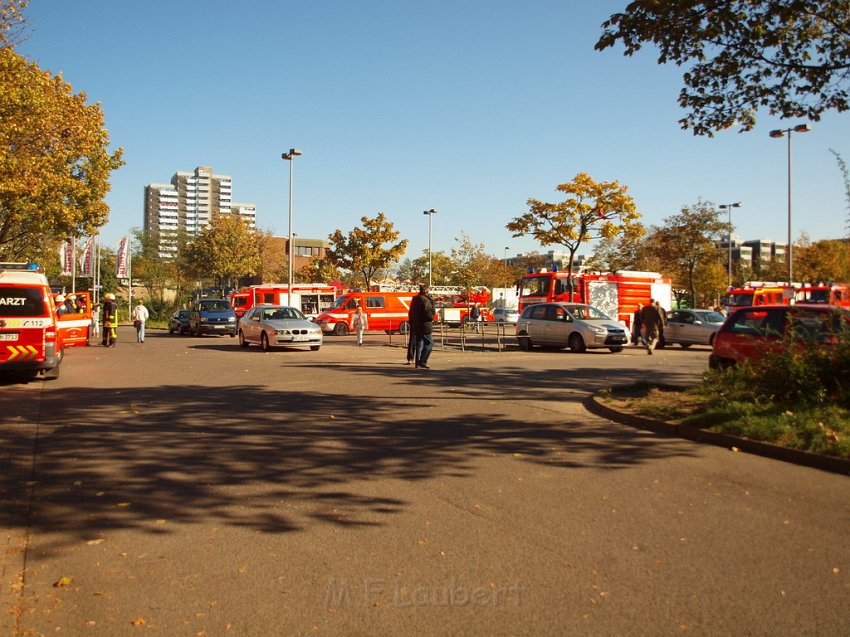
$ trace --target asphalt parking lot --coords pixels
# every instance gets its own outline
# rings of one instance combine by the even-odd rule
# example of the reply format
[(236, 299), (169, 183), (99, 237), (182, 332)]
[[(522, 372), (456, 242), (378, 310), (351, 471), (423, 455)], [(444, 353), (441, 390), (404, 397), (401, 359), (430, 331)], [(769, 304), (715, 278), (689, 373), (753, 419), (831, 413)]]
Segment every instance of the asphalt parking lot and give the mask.
[(850, 589), (850, 484), (846, 477), (624, 426), (591, 414), (583, 406), (588, 395), (611, 384), (651, 379), (672, 384), (692, 383), (707, 367), (708, 348), (669, 348), (648, 357), (644, 351), (532, 351), (436, 347), (429, 371), (406, 366), (404, 344), (383, 334), (369, 334), (362, 348), (350, 337), (328, 337), (320, 352), (243, 350), (230, 337), (179, 337), (152, 330), (144, 344), (133, 343), (131, 329), (122, 327), (117, 348), (90, 347), (69, 351), (58, 381), (3, 385), (0, 394), (4, 552), (0, 626), (7, 635), (131, 635), (387, 635), (683, 635), (843, 635), (850, 632), (846, 603)]

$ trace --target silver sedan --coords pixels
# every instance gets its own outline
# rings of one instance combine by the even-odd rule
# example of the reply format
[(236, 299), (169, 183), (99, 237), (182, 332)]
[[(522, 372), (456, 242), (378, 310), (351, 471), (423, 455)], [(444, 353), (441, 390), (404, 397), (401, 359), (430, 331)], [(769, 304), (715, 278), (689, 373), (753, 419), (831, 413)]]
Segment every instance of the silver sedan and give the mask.
[(322, 343), (322, 332), (320, 326), (306, 318), (302, 312), (294, 307), (264, 304), (255, 306), (248, 311), (239, 322), (238, 334), (240, 346), (247, 348), (252, 343), (256, 343), (267, 353), (273, 346), (309, 346), (312, 351), (318, 351)]
[(663, 337), (659, 342), (659, 347), (670, 344), (679, 343), (684, 349), (694, 344), (712, 345), (715, 334), (725, 321), (725, 317), (720, 313), (712, 310), (694, 309), (678, 309), (670, 312), (663, 333)]

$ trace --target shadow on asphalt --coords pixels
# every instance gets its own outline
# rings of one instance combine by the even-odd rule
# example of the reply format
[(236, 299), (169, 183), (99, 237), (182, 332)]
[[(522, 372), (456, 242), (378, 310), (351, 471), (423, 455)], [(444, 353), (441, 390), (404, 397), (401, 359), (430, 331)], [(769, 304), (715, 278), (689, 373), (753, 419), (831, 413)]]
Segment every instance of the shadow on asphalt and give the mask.
[[(29, 523), (38, 531), (55, 533), (55, 545), (39, 548), (61, 550), (70, 537), (88, 538), (116, 529), (146, 530), (153, 534), (170, 532), (162, 521), (250, 528), (263, 533), (297, 532), (322, 523), (344, 528), (387, 524), (389, 517), (406, 509), (404, 498), (388, 496), (386, 485), (369, 487), (369, 481), (416, 481), (472, 475), (482, 457), (502, 456), (565, 471), (577, 468), (617, 470), (663, 458), (692, 456), (696, 448), (679, 440), (587, 418), (554, 414), (545, 410), (546, 400), (581, 401), (597, 387), (630, 380), (622, 375), (640, 375), (640, 370), (554, 369), (535, 371), (507, 366), (494, 370), (475, 368), (418, 370), (400, 365), (342, 365), (372, 384), (409, 376), (412, 380), (408, 397), (336, 394), (330, 391), (296, 392), (274, 391), (247, 385), (234, 385), (213, 391), (201, 386), (140, 387), (117, 390), (55, 389), (42, 395), (38, 427), (8, 426), (0, 427), (0, 446), (22, 452), (4, 454), (2, 489), (7, 505), (0, 517), (11, 528), (26, 526), (31, 486), (37, 505)], [(525, 416), (521, 422), (486, 412), (487, 401), (512, 400)], [(445, 389), (437, 399), (420, 397), (423, 386), (432, 383)], [(451, 406), (452, 418), (437, 417), (441, 400), (462, 401)], [(296, 374), (301, 367), (319, 366), (286, 358), (285, 371)], [(545, 409), (521, 409), (529, 400)], [(29, 469), (35, 447), (35, 472)], [(404, 383), (391, 391), (406, 393)]]

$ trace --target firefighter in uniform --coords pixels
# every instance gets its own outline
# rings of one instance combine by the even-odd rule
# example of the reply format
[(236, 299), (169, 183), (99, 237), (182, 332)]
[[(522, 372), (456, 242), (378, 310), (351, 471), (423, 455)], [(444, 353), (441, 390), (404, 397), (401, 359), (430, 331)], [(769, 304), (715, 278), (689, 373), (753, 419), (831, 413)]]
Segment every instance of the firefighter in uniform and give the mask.
[(103, 306), (102, 315), (103, 334), (102, 345), (106, 347), (114, 347), (117, 339), (118, 315), (118, 307), (114, 294), (108, 293), (104, 295), (105, 302)]

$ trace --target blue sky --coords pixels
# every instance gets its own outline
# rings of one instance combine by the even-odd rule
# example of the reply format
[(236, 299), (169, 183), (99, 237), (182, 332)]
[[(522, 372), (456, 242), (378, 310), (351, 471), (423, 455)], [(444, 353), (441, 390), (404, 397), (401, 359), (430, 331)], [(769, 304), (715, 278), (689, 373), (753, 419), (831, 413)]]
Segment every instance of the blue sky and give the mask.
[[(348, 232), (364, 217), (384, 212), (409, 243), (406, 257), (419, 257), (428, 246), (428, 218), (421, 213), (433, 207), (432, 246), (448, 253), (463, 232), (495, 256), (542, 249), (531, 237), (512, 238), (504, 224), (526, 211), (528, 197), (558, 202), (556, 187), (584, 171), (597, 181), (617, 181), (627, 186), (648, 226), (702, 199), (718, 204), (742, 201), (731, 217), (740, 238), (784, 241), (787, 236), (787, 139), (770, 139), (768, 131), (804, 120), (781, 121), (761, 112), (757, 128), (750, 133), (724, 132), (713, 138), (695, 137), (677, 126), (681, 69), (656, 65), (656, 51), (650, 47), (629, 59), (619, 50), (593, 51), (603, 21), (626, 5), (626, 1), (527, 0), (521, 3), (479, 0), (411, 2), (404, 0), (255, 0), (250, 2), (200, 1), (32, 0), (26, 14), (31, 30), (19, 51), (102, 105), (113, 146), (125, 148), (126, 165), (112, 175), (110, 223), (101, 231), (107, 244), (143, 223), (143, 189), (148, 182), (167, 182), (175, 172), (203, 165), (233, 177), (233, 200), (257, 204), (257, 225), (284, 237), (288, 232), (289, 166), (279, 155), (295, 146), (304, 152), (294, 165), (294, 233), (322, 240), (338, 228)], [(830, 114), (804, 135), (793, 136), (793, 236), (806, 231), (813, 240), (844, 237), (848, 213), (843, 182), (832, 148), (850, 164), (850, 114)]]

